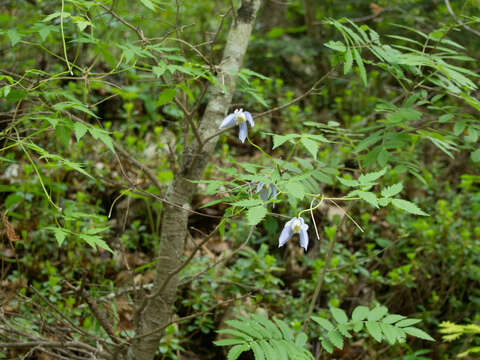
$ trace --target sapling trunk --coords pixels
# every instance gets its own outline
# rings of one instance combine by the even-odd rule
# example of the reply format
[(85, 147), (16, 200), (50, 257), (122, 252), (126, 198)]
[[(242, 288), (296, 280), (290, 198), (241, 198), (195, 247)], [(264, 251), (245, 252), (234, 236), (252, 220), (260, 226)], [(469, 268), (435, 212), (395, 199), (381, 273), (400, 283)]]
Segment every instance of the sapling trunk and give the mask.
[(217, 137), (212, 137), (217, 131), (219, 125), (230, 107), (233, 93), (235, 88), (237, 75), (240, 70), (261, 0), (243, 0), (230, 29), (221, 63), (218, 68), (217, 78), (219, 83), (212, 85), (208, 92), (209, 102), (199, 125), (198, 132), (202, 140), (211, 139), (201, 145), (196, 139), (184, 149), (182, 160), (181, 169), (175, 176), (166, 193), (165, 199), (169, 202), (179, 206), (164, 205), (160, 245), (157, 260), (156, 276), (154, 280), (153, 296), (147, 300), (139, 298), (140, 313), (135, 336), (127, 354), (128, 360), (150, 360), (154, 357), (164, 330), (171, 320), (178, 284), (178, 273), (172, 276), (172, 272), (181, 264), (184, 248), (184, 243), (187, 233), (188, 211), (183, 209), (189, 209), (191, 200), (195, 193), (197, 187), (191, 180), (200, 179), (217, 143)]

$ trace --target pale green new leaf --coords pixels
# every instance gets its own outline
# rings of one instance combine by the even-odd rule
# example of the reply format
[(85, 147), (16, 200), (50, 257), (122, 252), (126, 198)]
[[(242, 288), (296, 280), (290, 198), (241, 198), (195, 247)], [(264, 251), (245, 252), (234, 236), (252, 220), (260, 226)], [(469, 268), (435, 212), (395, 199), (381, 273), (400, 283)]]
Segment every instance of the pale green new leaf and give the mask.
[(267, 208), (262, 205), (259, 206), (248, 208), (247, 215), (247, 221), (248, 225), (252, 225), (250, 226), (256, 225), (263, 220), (267, 213)]

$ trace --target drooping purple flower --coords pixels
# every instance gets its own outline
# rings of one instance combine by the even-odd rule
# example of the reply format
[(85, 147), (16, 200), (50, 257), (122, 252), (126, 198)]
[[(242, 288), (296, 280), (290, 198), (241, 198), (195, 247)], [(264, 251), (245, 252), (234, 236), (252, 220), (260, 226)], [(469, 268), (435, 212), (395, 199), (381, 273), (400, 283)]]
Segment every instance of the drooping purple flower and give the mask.
[(295, 234), (299, 234), (300, 240), (300, 246), (307, 250), (309, 241), (307, 230), (308, 230), (308, 225), (304, 222), (303, 218), (299, 218), (295, 217), (288, 221), (284, 226), (279, 238), (279, 247), (281, 247)]
[(247, 132), (248, 128), (247, 123), (248, 122), (252, 128), (254, 125), (254, 121), (252, 116), (250, 112), (244, 111), (241, 109), (236, 109), (234, 112), (226, 116), (220, 125), (219, 129), (223, 129), (236, 124), (239, 126), (239, 139), (243, 144), (247, 136)]
[(260, 182), (259, 182), (256, 189), (256, 192), (259, 193), (260, 198), (264, 201), (268, 201), (270, 199), (275, 200), (277, 195), (277, 190), (274, 184), (272, 183), (267, 186), (269, 187), (266, 187), (264, 183)]

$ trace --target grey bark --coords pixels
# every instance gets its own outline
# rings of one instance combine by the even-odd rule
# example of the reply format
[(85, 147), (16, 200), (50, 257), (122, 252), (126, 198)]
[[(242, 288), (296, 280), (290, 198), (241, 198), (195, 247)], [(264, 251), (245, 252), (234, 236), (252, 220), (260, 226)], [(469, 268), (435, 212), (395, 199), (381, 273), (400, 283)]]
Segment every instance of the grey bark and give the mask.
[[(155, 331), (167, 325), (171, 319), (173, 306), (175, 301), (178, 284), (178, 275), (170, 276), (181, 263), (187, 231), (188, 212), (180, 208), (165, 204), (164, 208), (159, 252), (155, 278), (152, 293), (156, 295), (148, 301), (139, 315), (135, 338), (126, 355), (129, 360), (149, 360), (153, 359), (163, 334), (163, 330)], [(218, 68), (218, 81), (223, 82), (224, 88), (218, 85), (212, 85), (209, 91), (209, 101), (198, 130), (203, 140), (212, 137), (218, 130), (219, 125), (225, 116), (230, 106), (238, 72), (240, 70), (261, 0), (243, 0), (241, 7), (237, 12), (236, 21), (232, 22), (224, 51), (222, 61)], [(201, 147), (196, 140), (184, 150), (181, 169), (170, 185), (165, 196), (166, 200), (188, 209), (192, 198), (196, 190), (196, 185), (189, 180), (200, 179), (217, 143), (217, 138), (213, 138)]]

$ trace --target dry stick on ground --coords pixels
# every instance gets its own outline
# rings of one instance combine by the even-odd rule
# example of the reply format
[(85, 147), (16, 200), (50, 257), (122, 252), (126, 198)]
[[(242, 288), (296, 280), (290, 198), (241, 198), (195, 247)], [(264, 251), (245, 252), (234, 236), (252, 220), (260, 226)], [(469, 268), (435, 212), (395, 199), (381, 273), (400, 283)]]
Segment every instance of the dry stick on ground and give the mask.
[(99, 308), (97, 303), (90, 297), (89, 293), (85, 290), (83, 286), (83, 281), (81, 287), (77, 288), (71, 284), (67, 280), (65, 282), (69, 288), (79, 292), (79, 294), (84, 300), (88, 305), (93, 314), (98, 321), (102, 327), (112, 340), (112, 341), (116, 343), (120, 343), (121, 341), (115, 334), (112, 327), (107, 318), (106, 314)]

